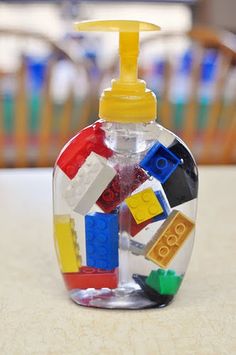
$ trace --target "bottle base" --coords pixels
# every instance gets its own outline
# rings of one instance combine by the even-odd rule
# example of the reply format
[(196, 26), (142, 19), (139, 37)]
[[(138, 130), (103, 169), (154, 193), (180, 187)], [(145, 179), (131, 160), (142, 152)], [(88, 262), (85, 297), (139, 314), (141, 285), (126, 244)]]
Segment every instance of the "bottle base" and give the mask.
[[(71, 298), (76, 304), (89, 307), (101, 308), (114, 309), (128, 309), (132, 310), (152, 308), (162, 308), (168, 305), (175, 298), (171, 295), (161, 295), (157, 293), (150, 294), (145, 290), (127, 285), (114, 289), (104, 288), (100, 289), (96, 289), (90, 288), (85, 290), (79, 289), (74, 289), (69, 292)], [(142, 283), (142, 275), (137, 275), (140, 279), (140, 283)], [(142, 285), (139, 286), (142, 288)]]

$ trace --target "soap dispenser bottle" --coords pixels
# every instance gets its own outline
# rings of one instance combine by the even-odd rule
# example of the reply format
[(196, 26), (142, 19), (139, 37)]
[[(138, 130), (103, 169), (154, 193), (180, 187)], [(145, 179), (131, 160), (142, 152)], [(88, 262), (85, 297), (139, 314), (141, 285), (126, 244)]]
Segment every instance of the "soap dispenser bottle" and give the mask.
[(54, 172), (54, 238), (56, 251), (62, 275), (71, 299), (79, 305), (103, 308), (138, 309), (157, 307), (163, 307), (169, 304), (177, 293), (183, 280), (192, 251), (197, 203), (198, 182), (197, 167), (191, 154), (186, 146), (177, 136), (160, 125), (156, 122), (157, 112), (156, 96), (146, 86), (145, 82), (137, 78), (137, 63), (139, 48), (139, 31), (159, 31), (158, 26), (146, 22), (119, 20), (109, 21), (88, 21), (75, 24), (78, 31), (119, 31), (120, 77), (111, 81), (111, 88), (105, 90), (100, 98), (99, 111), (99, 119), (93, 124), (83, 129), (64, 146), (56, 162)]

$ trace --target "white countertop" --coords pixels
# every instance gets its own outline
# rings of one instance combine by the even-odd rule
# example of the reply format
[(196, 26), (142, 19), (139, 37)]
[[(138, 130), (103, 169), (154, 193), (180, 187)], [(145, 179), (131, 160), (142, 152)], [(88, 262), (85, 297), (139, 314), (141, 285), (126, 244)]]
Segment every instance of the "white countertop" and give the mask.
[(158, 309), (135, 311), (88, 309), (75, 305), (68, 297), (58, 267), (53, 243), (52, 224), (51, 169), (14, 170), (0, 170), (0, 258), (1, 262), (0, 273), (0, 355), (32, 355), (36, 354), (61, 355), (85, 354), (140, 355), (201, 355), (236, 354), (236, 167), (201, 167), (200, 172), (200, 195), (196, 243), (191, 262), (184, 282), (174, 302), (164, 309)]

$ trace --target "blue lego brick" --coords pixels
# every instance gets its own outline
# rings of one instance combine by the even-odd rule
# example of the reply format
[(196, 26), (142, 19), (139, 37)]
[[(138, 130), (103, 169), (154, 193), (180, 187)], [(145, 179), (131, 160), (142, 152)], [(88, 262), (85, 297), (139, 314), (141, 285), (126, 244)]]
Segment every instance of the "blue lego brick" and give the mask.
[(96, 212), (85, 215), (86, 249), (87, 266), (91, 267), (100, 268), (106, 270), (112, 270), (118, 266), (118, 214), (108, 214)]
[(181, 160), (176, 156), (167, 148), (160, 143), (156, 143), (148, 152), (144, 158), (140, 163), (140, 166), (145, 170), (152, 176), (153, 176), (157, 179), (162, 183), (166, 182), (171, 175), (176, 169), (179, 164), (180, 164)]
[(154, 222), (162, 220), (167, 218), (170, 213), (170, 209), (166, 200), (161, 191), (159, 190), (160, 191), (155, 191), (155, 194), (162, 207), (163, 211), (162, 213), (154, 217), (153, 216), (152, 222)]

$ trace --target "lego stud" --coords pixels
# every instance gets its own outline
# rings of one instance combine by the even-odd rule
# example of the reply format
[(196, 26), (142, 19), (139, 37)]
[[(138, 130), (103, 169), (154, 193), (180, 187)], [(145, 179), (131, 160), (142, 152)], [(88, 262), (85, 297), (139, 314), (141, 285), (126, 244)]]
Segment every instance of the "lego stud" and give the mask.
[[(140, 223), (143, 221), (143, 215), (142, 211), (139, 211), (133, 215), (136, 221)], [(136, 204), (134, 207), (133, 203), (131, 207), (133, 208), (137, 206)]]
[(182, 223), (180, 223), (176, 225), (175, 230), (176, 234), (179, 235), (183, 234), (185, 232), (186, 228), (184, 224)]
[[(157, 272), (159, 276), (161, 276), (165, 275), (165, 270), (161, 269), (158, 269)], [(167, 272), (171, 271), (172, 270), (168, 270)]]
[(145, 202), (149, 202), (150, 198), (151, 200), (152, 195), (152, 191), (147, 189), (144, 193), (143, 191), (142, 198), (142, 200)]
[(103, 200), (106, 202), (112, 202), (115, 196), (113, 192), (110, 190), (106, 190), (108, 191), (105, 191), (102, 195)]
[(166, 240), (168, 245), (171, 246), (175, 245), (176, 244), (177, 244), (178, 239), (176, 235), (172, 234), (168, 236), (167, 235), (167, 240)]
[(134, 200), (130, 200), (129, 205), (131, 208), (137, 208), (138, 206), (138, 202), (137, 201), (133, 199)]
[(169, 251), (169, 248), (165, 246), (162, 246), (159, 250), (159, 255), (162, 257), (166, 257), (164, 256), (168, 255)]
[(158, 214), (159, 210), (158, 211), (158, 206), (155, 204), (154, 204), (150, 206), (149, 209), (148, 208), (150, 214), (154, 216)]
[(163, 170), (161, 169), (166, 169), (168, 165), (167, 159), (166, 159), (162, 157), (158, 158), (157, 157), (156, 163), (157, 170), (158, 169)]
[(87, 268), (83, 267), (83, 273), (88, 274), (93, 274), (95, 269), (96, 268), (89, 267), (85, 267)]

